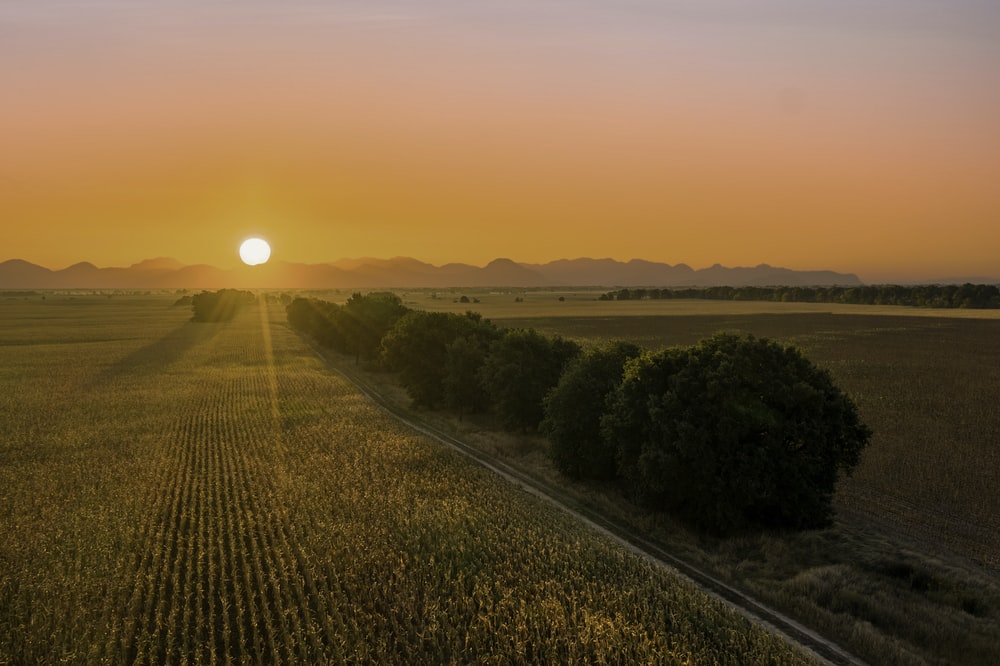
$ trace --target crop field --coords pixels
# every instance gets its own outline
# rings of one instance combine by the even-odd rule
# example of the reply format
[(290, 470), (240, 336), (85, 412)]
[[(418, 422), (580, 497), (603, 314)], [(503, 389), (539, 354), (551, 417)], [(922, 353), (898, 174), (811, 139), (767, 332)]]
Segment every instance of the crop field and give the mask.
[[(546, 453), (548, 444), (543, 438), (505, 434), (491, 415), (460, 420), (444, 412), (412, 411), (416, 415), (576, 497), (580, 501), (658, 541), (679, 556), (807, 624), (872, 663), (995, 664), (1000, 654), (1000, 501), (995, 489), (1000, 481), (1000, 409), (996, 400), (1000, 386), (1000, 322), (997, 311), (827, 304), (705, 301), (596, 301), (592, 291), (521, 290), (453, 290), (449, 292), (399, 292), (410, 307), (450, 312), (472, 309), (506, 327), (532, 327), (547, 335), (560, 334), (586, 346), (608, 339), (625, 339), (650, 349), (695, 343), (720, 331), (743, 331), (793, 344), (821, 366), (855, 399), (864, 420), (874, 428), (874, 437), (854, 475), (841, 480), (835, 499), (836, 519), (833, 528), (799, 533), (756, 533), (715, 540), (692, 532), (664, 515), (637, 510), (617, 488), (574, 483), (559, 475)], [(410, 402), (405, 392), (386, 373), (366, 373), (365, 380), (403, 407)]]
[(51, 296), (46, 300), (0, 302), (0, 663), (802, 663), (806, 660), (779, 640), (672, 575), (440, 445), (397, 424), (326, 367), (287, 326), (279, 305), (252, 307), (231, 324), (191, 324), (189, 308), (171, 306), (173, 296)]
[[(649, 348), (691, 344), (720, 330), (743, 331), (797, 345), (808, 357), (831, 372), (837, 385), (850, 394), (875, 434), (856, 471), (840, 483), (835, 501), (838, 518), (834, 529), (798, 535), (757, 535), (692, 546), (689, 557), (839, 641), (873, 662), (916, 663), (934, 659), (947, 663), (997, 663), (1000, 643), (1000, 492), (1000, 323), (990, 311), (981, 318), (906, 308), (871, 308), (868, 313), (824, 312), (780, 311), (781, 304), (761, 304), (768, 312), (756, 314), (729, 309), (733, 304), (704, 302), (701, 314), (614, 314), (610, 304), (600, 304), (599, 316), (561, 316), (556, 305), (545, 316), (497, 317), (493, 320), (505, 326), (532, 327), (549, 334), (560, 334), (586, 344), (613, 338), (630, 340)], [(676, 525), (663, 529), (661, 538), (678, 542)]]
[[(989, 310), (769, 302), (673, 300), (607, 302), (594, 300), (602, 290), (481, 290), (406, 292), (410, 307), (457, 312), (472, 309), (504, 326), (533, 327), (544, 333), (563, 335), (585, 345), (613, 338), (628, 340), (649, 349), (692, 344), (719, 331), (743, 331), (797, 345), (811, 359), (830, 370), (836, 383), (853, 397), (863, 418), (876, 432), (859, 468), (843, 484), (837, 498), (841, 511), (911, 535), (925, 547), (940, 546), (1000, 572), (1000, 470), (1000, 310)], [(474, 303), (459, 303), (462, 295)]]

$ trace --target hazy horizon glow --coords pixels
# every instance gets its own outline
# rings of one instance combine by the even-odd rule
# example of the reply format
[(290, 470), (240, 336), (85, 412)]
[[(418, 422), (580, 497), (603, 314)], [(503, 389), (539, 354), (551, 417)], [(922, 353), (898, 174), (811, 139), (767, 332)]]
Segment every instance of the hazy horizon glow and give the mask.
[(235, 264), (234, 243), (255, 234), (270, 239), (277, 260), (316, 263), (357, 256), (411, 256), (432, 263), (483, 263), (500, 256), (534, 264), (574, 256), (636, 258), (692, 265), (772, 265), (853, 272), (869, 282), (1000, 273), (1000, 5), (984, 0), (898, 0), (741, 3), (737, 0), (490, 2), (252, 2), (11, 0), (0, 6), (0, 146), (0, 260), (18, 257), (57, 269), (84, 259), (99, 265), (127, 265), (149, 257), (172, 256), (186, 263)]

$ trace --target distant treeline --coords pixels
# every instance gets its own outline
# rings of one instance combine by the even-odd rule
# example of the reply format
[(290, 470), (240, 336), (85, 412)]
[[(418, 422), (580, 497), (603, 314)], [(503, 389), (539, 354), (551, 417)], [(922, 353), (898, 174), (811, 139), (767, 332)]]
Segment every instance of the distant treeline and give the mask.
[(523, 328), (501, 329), (472, 311), (461, 314), (410, 310), (391, 292), (356, 293), (343, 305), (310, 298), (297, 298), (286, 307), (290, 324), (320, 344), (397, 373), (415, 406), (450, 409), (459, 415), (490, 411), (508, 430), (546, 434), (550, 441), (549, 454), (559, 471), (577, 479), (617, 481), (636, 501), (654, 510), (668, 510), (697, 527), (723, 533), (755, 525), (808, 529), (829, 523), (834, 486), (839, 473), (855, 466), (871, 432), (860, 422), (853, 403), (832, 384), (829, 374), (813, 365), (795, 349), (750, 336), (720, 334), (693, 347), (644, 352), (631, 343), (615, 342), (586, 351), (573, 341)]
[(1000, 287), (993, 285), (967, 283), (960, 285), (922, 285), (912, 286), (890, 285), (810, 287), (760, 287), (750, 286), (736, 287), (722, 286), (699, 288), (625, 288), (600, 295), (599, 300), (690, 299), (824, 303), (862, 304), (867, 305), (895, 305), (937, 308), (963, 308), (986, 309), (1000, 308)]

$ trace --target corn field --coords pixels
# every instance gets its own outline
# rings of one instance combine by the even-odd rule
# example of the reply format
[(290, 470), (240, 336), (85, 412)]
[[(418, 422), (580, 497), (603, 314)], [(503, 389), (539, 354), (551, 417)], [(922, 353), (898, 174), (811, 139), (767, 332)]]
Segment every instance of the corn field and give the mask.
[(671, 574), (624, 549), (450, 450), (397, 424), (326, 367), (286, 325), (280, 308), (262, 303), (228, 324), (191, 324), (189, 312), (157, 297), (51, 299), (0, 304), (0, 664), (47, 663), (236, 664), (293, 663), (802, 663), (805, 657)]

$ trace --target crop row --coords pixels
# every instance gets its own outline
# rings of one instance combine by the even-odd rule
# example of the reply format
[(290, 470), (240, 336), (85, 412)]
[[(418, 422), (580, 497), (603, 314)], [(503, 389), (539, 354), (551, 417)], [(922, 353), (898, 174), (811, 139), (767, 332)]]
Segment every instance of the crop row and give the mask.
[(318, 603), (329, 594), (317, 587), (303, 564), (300, 549), (288, 538), (287, 525), (275, 507), (272, 477), (276, 469), (279, 434), (274, 430), (259, 343), (253, 336), (229, 340), (231, 347), (219, 347), (203, 361), (207, 367), (253, 368), (251, 372), (210, 370), (202, 372), (186, 404), (178, 405), (179, 420), (174, 431), (167, 433), (157, 481), (151, 491), (153, 511), (144, 529), (143, 545), (134, 559), (133, 588), (107, 648), (110, 655), (132, 663), (165, 663), (189, 658), (196, 663), (223, 663), (244, 661), (305, 662), (316, 659), (329, 639), (328, 631), (316, 620)]

